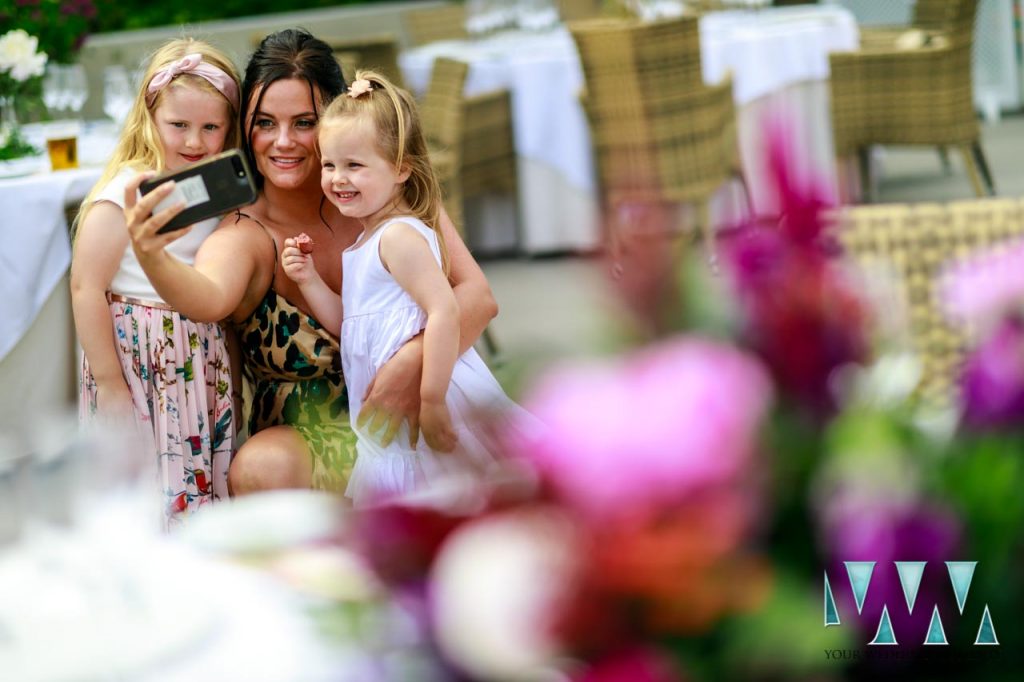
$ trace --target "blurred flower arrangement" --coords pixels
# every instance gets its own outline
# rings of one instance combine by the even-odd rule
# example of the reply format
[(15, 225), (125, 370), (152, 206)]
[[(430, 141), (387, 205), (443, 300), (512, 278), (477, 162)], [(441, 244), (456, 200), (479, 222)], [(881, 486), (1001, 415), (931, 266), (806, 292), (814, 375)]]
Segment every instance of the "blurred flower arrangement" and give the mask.
[(3, 25), (22, 30), (38, 38), (39, 44), (53, 62), (65, 64), (75, 62), (78, 54), (97, 18), (97, 7), (92, 0), (0, 0), (0, 21)]
[[(1014, 680), (1024, 657), (1022, 541), (1024, 517), (1024, 323), (1020, 316), (1024, 279), (1016, 266), (981, 296), (970, 273), (960, 273), (948, 298), (954, 306), (966, 300), (997, 320), (965, 365), (961, 408), (936, 411), (914, 397), (921, 367), (912, 357), (890, 350), (874, 321), (876, 309), (841, 258), (818, 190), (791, 178), (781, 132), (769, 136), (783, 214), (780, 223), (740, 225), (718, 241), (721, 274), (714, 276), (699, 253), (661, 262), (673, 245), (645, 230), (630, 249), (618, 287), (633, 316), (632, 341), (615, 357), (553, 369), (527, 392), (523, 404), (541, 422), (503, 430), (511, 474), (452, 508), (440, 509), (418, 500), (366, 509), (354, 514), (343, 546), (358, 553), (379, 608), (403, 613), (403, 644), (376, 653), (383, 662), (403, 650), (407, 666), (398, 677), (379, 668), (376, 679), (643, 682), (743, 680), (952, 679)], [(957, 611), (945, 561), (977, 561), (967, 606)], [(862, 604), (857, 605), (843, 563), (873, 560), (875, 576)], [(915, 610), (906, 602), (895, 562), (925, 562)], [(990, 608), (1000, 647), (972, 647), (984, 607)], [(934, 607), (941, 613), (948, 647), (923, 646)], [(885, 609), (900, 646), (869, 647)], [(843, 624), (825, 628), (825, 574)], [(649, 269), (630, 267), (651, 258)], [(637, 218), (656, 222), (655, 211)]]
[(35, 149), (26, 143), (20, 134), (16, 110), (18, 99), (28, 93), (33, 85), (38, 85), (39, 77), (43, 75), (48, 55), (38, 50), (38, 39), (21, 29), (13, 29), (0, 36), (0, 161), (33, 153)]

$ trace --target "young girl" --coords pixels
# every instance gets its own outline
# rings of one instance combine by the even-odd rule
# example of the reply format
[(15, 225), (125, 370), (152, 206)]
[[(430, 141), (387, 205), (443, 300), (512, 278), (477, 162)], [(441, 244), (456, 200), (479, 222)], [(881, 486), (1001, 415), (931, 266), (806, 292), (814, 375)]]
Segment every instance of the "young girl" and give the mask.
[(316, 316), (328, 330), (340, 330), (343, 369), (348, 385), (350, 415), (359, 415), (364, 392), (381, 366), (409, 339), (423, 331), (423, 369), (420, 387), (421, 402), (418, 423), (406, 428), (386, 447), (373, 437), (374, 424), (352, 423), (358, 437), (356, 461), (346, 493), (359, 506), (426, 487), (430, 482), (451, 477), (466, 481), (464, 474), (492, 465), (494, 448), (479, 417), (515, 408), (473, 349), (459, 356), (458, 306), (446, 276), (448, 267), (443, 238), (437, 228), (441, 197), (412, 97), (373, 72), (361, 72), (346, 92), (335, 99), (320, 119), (321, 188), (343, 215), (357, 218), (365, 229), (355, 243), (342, 253), (342, 297), (332, 291), (316, 273), (306, 240), (287, 239), (282, 254), (283, 270), (298, 286)]
[[(239, 144), (236, 120), (239, 103), (239, 80), (227, 56), (206, 43), (187, 38), (171, 41), (154, 52), (118, 143), (102, 177), (83, 202), (78, 219), (71, 270), (71, 290), (76, 329), (83, 351), (80, 414), (83, 419), (133, 417), (152, 437), (165, 504), (164, 527), (175, 524), (204, 503), (227, 497), (227, 471), (235, 440), (230, 367), (223, 330), (219, 324), (195, 323), (165, 304), (144, 275), (129, 244), (124, 208), (126, 184), (140, 172), (174, 170)], [(219, 224), (216, 218), (193, 225), (168, 248), (180, 260), (191, 263), (201, 242)]]

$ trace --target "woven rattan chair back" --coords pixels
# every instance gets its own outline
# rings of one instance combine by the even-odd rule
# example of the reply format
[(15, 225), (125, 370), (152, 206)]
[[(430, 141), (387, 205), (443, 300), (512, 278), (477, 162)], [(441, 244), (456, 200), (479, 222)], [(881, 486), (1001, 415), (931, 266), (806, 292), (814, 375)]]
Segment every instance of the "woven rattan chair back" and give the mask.
[(604, 0), (558, 0), (558, 8), (560, 19), (564, 22), (578, 21), (597, 17), (602, 14)]
[(494, 193), (507, 193), (515, 195), (518, 188), (516, 154), (514, 143), (511, 109), (511, 97), (508, 90), (498, 90), (467, 97), (463, 102), (463, 120), (461, 178), (464, 198)]
[(586, 84), (584, 107), (589, 119), (603, 195), (610, 201), (649, 200), (691, 201), (707, 199), (728, 176), (727, 150), (723, 141), (728, 122), (734, 119), (730, 81), (718, 86), (706, 86), (701, 79), (698, 22), (693, 16), (648, 24), (625, 20), (597, 20), (569, 25), (580, 53)]
[(434, 60), (429, 85), (419, 106), (423, 128), (429, 147), (440, 149), (455, 149), (459, 146), (463, 120), (463, 93), (468, 72), (468, 64), (448, 58), (440, 57)]
[(402, 19), (410, 44), (416, 46), (438, 41), (467, 39), (468, 35), (465, 27), (466, 17), (465, 6), (460, 3), (420, 9), (413, 9), (403, 12)]
[(907, 313), (906, 324), (910, 348), (921, 360), (923, 373), (918, 391), (921, 398), (933, 404), (946, 405), (957, 398), (956, 383), (967, 351), (976, 340), (976, 329), (963, 322), (952, 321), (944, 310), (941, 284), (948, 269), (988, 250), (1019, 244), (1024, 237), (1024, 199), (982, 199), (940, 204), (862, 206), (839, 211), (836, 216), (837, 234), (847, 254), (871, 276), (877, 277), (881, 270), (891, 273), (900, 305)]
[[(972, 60), (974, 24), (978, 0), (945, 0), (941, 4), (943, 29), (920, 47), (899, 49), (891, 43), (880, 48), (877, 43), (861, 51), (830, 54), (833, 130), (837, 156), (864, 155), (867, 147), (873, 144), (924, 145), (960, 148), (976, 192), (981, 195), (994, 193), (994, 186), (980, 143), (980, 130), (973, 103)], [(929, 9), (930, 21), (938, 22), (939, 9)]]
[(405, 84), (398, 63), (398, 42), (393, 34), (381, 34), (353, 39), (324, 39), (333, 50), (336, 58), (341, 66), (346, 82), (350, 82), (355, 76), (355, 69), (373, 70), (383, 75), (396, 85), (404, 88)]

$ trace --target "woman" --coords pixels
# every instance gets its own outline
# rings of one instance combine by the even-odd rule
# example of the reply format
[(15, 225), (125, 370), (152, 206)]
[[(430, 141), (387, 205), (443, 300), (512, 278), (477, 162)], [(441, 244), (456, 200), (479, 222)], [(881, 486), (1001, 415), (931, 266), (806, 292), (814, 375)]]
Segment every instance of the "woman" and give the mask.
[[(135, 190), (144, 175), (137, 178), (126, 188), (126, 216), (133, 246), (144, 270), (161, 296), (188, 317), (202, 322), (229, 318), (237, 328), (244, 371), (255, 387), (249, 424), (251, 436), (239, 450), (228, 472), (233, 495), (285, 487), (343, 490), (353, 463), (355, 439), (345, 413), (347, 402), (337, 340), (314, 320), (300, 291), (276, 266), (285, 239), (304, 233), (313, 238), (315, 269), (335, 291), (341, 288), (341, 252), (355, 242), (363, 227), (356, 221), (342, 216), (327, 204), (320, 187), (320, 161), (316, 144), (316, 123), (326, 104), (346, 88), (330, 47), (304, 31), (288, 29), (267, 36), (248, 62), (241, 91), (243, 146), (262, 192), (256, 203), (224, 221), (202, 245), (192, 268), (171, 257), (164, 248), (183, 232), (159, 235), (155, 232), (181, 209), (173, 207), (152, 215), (153, 207), (170, 191), (164, 187), (135, 202)], [(358, 422), (382, 433), (382, 443), (390, 442), (402, 421), (409, 420), (411, 437), (417, 439), (422, 340), (411, 340), (383, 367), (369, 388)], [(442, 228), (451, 250), (451, 280), (460, 308), (461, 349), (471, 346), (498, 310), (485, 278), (445, 215)]]

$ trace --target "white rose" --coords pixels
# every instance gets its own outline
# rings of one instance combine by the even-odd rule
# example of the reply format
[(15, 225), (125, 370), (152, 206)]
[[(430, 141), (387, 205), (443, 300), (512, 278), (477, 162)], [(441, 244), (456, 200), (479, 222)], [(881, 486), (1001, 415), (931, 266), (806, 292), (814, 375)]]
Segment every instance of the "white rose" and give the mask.
[(0, 72), (8, 71), (11, 77), (16, 81), (22, 82), (32, 77), (40, 76), (44, 73), (47, 57), (45, 53), (37, 52), (38, 40), (20, 28), (8, 32), (0, 38)]

